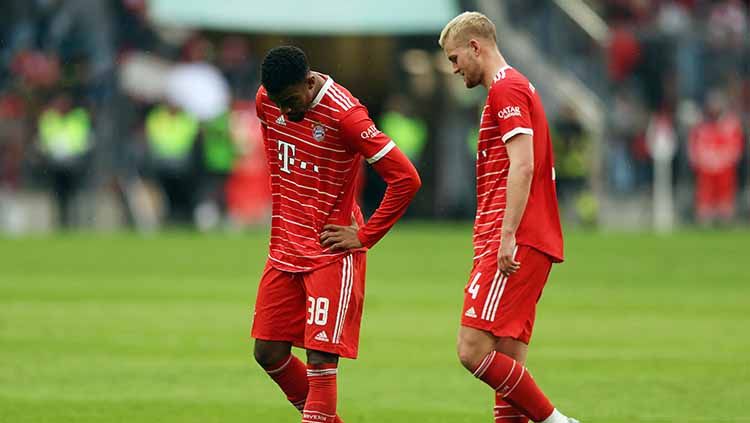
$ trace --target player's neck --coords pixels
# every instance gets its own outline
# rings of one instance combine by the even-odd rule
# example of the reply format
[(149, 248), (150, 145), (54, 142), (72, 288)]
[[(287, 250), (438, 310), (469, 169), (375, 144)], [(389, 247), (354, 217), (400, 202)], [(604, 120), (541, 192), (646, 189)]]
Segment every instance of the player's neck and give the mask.
[(489, 90), (493, 83), (494, 83), (494, 79), (500, 69), (508, 66), (508, 64), (502, 55), (499, 52), (490, 56), (487, 63), (485, 67), (485, 72), (483, 76), (482, 84)]
[(315, 78), (315, 85), (313, 91), (312, 97), (313, 99), (317, 98), (318, 95), (320, 91), (325, 83), (325, 78), (319, 73), (315, 71), (312, 72)]

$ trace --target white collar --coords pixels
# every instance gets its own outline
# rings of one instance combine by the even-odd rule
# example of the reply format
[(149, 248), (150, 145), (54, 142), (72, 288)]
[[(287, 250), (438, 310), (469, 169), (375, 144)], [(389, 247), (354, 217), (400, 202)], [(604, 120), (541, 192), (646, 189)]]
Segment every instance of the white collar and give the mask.
[(511, 69), (511, 66), (507, 65), (498, 70), (493, 79), (493, 82), (496, 82), (501, 79), (504, 79), (506, 75), (505, 74), (506, 70)]
[(312, 108), (318, 105), (327, 91), (334, 82), (331, 76), (321, 74), (317, 74), (328, 78), (321, 88), (320, 90), (308, 108)]

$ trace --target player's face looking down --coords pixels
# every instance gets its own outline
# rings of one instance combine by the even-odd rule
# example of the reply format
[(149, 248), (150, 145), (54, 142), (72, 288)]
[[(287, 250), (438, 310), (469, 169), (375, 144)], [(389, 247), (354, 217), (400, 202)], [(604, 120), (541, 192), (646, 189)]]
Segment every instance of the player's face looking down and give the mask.
[(482, 76), (481, 67), (479, 63), (479, 52), (480, 46), (477, 40), (472, 39), (464, 44), (458, 41), (452, 39), (444, 44), (444, 51), (448, 59), (452, 64), (453, 74), (460, 74), (463, 78), (467, 88), (472, 88), (478, 85), (482, 82)]
[(270, 99), (278, 106), (282, 113), (292, 122), (298, 122), (303, 120), (305, 114), (313, 100), (316, 80), (314, 74), (310, 73), (303, 81), (288, 87), (277, 94), (269, 94)]

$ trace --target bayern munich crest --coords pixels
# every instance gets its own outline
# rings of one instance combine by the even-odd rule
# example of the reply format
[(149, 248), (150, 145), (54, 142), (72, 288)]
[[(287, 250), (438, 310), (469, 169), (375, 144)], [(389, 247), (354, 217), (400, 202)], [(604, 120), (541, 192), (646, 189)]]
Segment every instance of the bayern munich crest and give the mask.
[(322, 125), (318, 124), (317, 124), (313, 126), (312, 133), (313, 138), (317, 141), (322, 141), (325, 137), (325, 129)]

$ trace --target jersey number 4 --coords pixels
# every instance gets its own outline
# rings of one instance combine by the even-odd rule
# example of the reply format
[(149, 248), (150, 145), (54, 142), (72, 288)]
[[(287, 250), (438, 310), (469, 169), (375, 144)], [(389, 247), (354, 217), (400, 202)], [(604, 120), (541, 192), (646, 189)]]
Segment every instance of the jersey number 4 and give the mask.
[(477, 282), (481, 276), (481, 272), (478, 272), (475, 276), (468, 288), (468, 293), (472, 294), (472, 298), (474, 301), (477, 297), (479, 292), (480, 286)]

